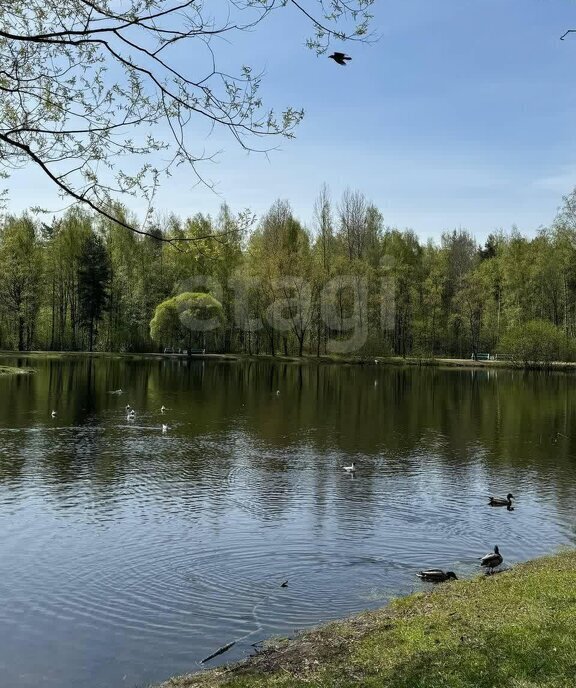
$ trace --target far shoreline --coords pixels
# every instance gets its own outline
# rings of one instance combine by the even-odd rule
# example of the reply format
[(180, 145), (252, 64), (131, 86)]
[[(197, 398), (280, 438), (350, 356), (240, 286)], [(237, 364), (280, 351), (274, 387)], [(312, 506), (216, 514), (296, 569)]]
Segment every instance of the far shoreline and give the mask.
[[(152, 352), (120, 352), (58, 351), (19, 351), (1, 350), (0, 358), (61, 359), (96, 358), (133, 360), (138, 359), (161, 360), (241, 362), (267, 362), (304, 365), (387, 366), (404, 367), (424, 367), (495, 370), (501, 369), (526, 371), (530, 370), (576, 372), (576, 362), (563, 361), (531, 362), (527, 363), (508, 360), (480, 360), (440, 357), (361, 356), (315, 355), (292, 356), (264, 354), (222, 353), (187, 354)], [(0, 374), (18, 374), (34, 372), (33, 370), (13, 366), (1, 365)]]

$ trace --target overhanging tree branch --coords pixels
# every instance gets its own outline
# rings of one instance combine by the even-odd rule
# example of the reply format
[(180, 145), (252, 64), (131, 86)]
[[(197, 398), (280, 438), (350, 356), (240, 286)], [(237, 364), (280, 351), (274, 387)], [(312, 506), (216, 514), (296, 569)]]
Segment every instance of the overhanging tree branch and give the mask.
[[(213, 42), (217, 37), (254, 29), (273, 12), (291, 5), (311, 22), (313, 34), (307, 45), (321, 54), (332, 39), (367, 40), (370, 0), (307, 0), (316, 12), (299, 0), (225, 0), (217, 7), (208, 0), (128, 0), (120, 4), (112, 0), (16, 0), (0, 4), (0, 163), (6, 173), (28, 163), (36, 166), (65, 194), (113, 220), (107, 209), (115, 197), (126, 193), (143, 197), (150, 205), (161, 176), (170, 174), (172, 168), (185, 163), (201, 183), (205, 181), (197, 165), (214, 156), (195, 151), (189, 139), (189, 122), (205, 123), (207, 136), (216, 126), (225, 129), (244, 150), (267, 152), (275, 146), (257, 148), (255, 140), (292, 136), (304, 113), (288, 106), (278, 115), (263, 105), (259, 92), (262, 76), (244, 65), (236, 75), (218, 67)], [(120, 220), (120, 224), (140, 235), (149, 236), (145, 225), (135, 228)], [(162, 152), (169, 154), (160, 166), (150, 163), (151, 157)], [(188, 53), (185, 62), (177, 49), (185, 44)]]

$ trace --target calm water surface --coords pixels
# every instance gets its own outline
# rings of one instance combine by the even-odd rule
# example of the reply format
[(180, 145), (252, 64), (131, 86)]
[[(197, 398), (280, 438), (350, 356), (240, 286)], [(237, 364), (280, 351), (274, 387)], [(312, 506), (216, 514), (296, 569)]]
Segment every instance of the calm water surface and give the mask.
[[(35, 375), (0, 378), (0, 683), (13, 688), (132, 688), (199, 668), (198, 662), (221, 645), (236, 640), (234, 648), (217, 660), (232, 661), (253, 651), (252, 643), (383, 604), (392, 596), (422, 588), (414, 574), (422, 566), (446, 566), (467, 577), (478, 572), (478, 558), (498, 543), (508, 565), (575, 543), (576, 502), (576, 385), (573, 376), (517, 372), (235, 363), (84, 359), (18, 360), (38, 368)], [(486, 507), (486, 495), (511, 492), (518, 496), (515, 512)], [(355, 477), (345, 474), (341, 467), (355, 461), (359, 467)], [(135, 407), (135, 421), (126, 421), (125, 404)], [(108, 391), (123, 388), (121, 397)], [(162, 421), (171, 427), (163, 436)]]

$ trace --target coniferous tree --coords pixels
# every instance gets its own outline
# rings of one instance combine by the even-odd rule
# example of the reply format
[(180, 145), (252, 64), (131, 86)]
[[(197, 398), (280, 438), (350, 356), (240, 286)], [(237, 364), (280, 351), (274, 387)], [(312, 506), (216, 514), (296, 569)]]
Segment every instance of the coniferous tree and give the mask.
[(80, 265), (78, 273), (78, 291), (80, 311), (80, 320), (87, 330), (89, 351), (93, 351), (94, 343), (98, 325), (108, 304), (110, 272), (110, 266), (109, 259), (104, 242), (100, 237), (92, 233), (88, 237), (84, 245), (80, 258)]

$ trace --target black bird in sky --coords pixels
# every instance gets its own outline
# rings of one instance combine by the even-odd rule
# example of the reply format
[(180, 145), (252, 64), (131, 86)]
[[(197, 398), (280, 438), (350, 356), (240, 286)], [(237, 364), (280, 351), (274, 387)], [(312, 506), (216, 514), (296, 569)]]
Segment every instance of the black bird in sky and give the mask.
[(352, 58), (341, 52), (334, 52), (333, 54), (328, 57), (332, 59), (336, 62), (341, 65), (346, 66), (346, 62), (347, 60), (351, 60)]

